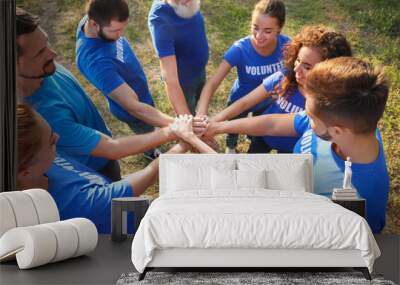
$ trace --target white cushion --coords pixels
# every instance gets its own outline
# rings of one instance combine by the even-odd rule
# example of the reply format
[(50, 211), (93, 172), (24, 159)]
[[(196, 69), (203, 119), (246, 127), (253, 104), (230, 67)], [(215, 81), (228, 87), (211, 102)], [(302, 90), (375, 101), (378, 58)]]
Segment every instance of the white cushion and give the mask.
[(98, 239), (98, 235), (96, 226), (89, 220), (84, 218), (75, 218), (64, 221), (74, 227), (78, 234), (78, 247), (73, 257), (76, 257), (87, 253), (95, 249), (97, 245)]
[(0, 194), (0, 237), (6, 232), (11, 229), (17, 227), (15, 216), (9, 200), (4, 197)]
[(227, 190), (229, 191), (236, 190), (237, 186), (236, 179), (236, 170), (224, 169), (211, 168), (211, 175), (212, 179), (211, 180), (212, 182), (211, 189), (215, 191), (216, 190)]
[(29, 195), (26, 194), (22, 191), (14, 191), (10, 192), (4, 192), (0, 195), (8, 200), (15, 216), (16, 223), (17, 227), (30, 226), (34, 225), (39, 224), (38, 216), (33, 202)]
[(212, 182), (211, 188), (215, 191), (221, 190), (225, 190), (229, 191), (238, 190), (243, 188), (247, 189), (252, 188), (267, 188), (267, 183), (266, 170), (234, 170), (220, 169), (212, 168), (211, 172)]
[(77, 218), (59, 222), (59, 213), (55, 202), (51, 196), (47, 191), (40, 189), (31, 189), (31, 190), (7, 192), (0, 193), (0, 262), (16, 258), (20, 269), (26, 269), (42, 265), (51, 262), (55, 262), (69, 258), (85, 254), (91, 251), (96, 247), (98, 239), (98, 235), (96, 227), (90, 220), (83, 218)]
[(307, 191), (311, 189), (308, 172), (310, 171), (305, 160), (295, 161), (274, 159), (269, 161), (267, 160), (238, 160), (238, 170), (251, 170), (253, 171), (266, 169), (267, 188), (273, 190), (302, 191)]
[(44, 224), (26, 227), (20, 227), (14, 228), (6, 232), (0, 239), (0, 261), (7, 260), (15, 256), (20, 269), (27, 269), (73, 257), (85, 254), (93, 250), (97, 244), (97, 231), (95, 226), (90, 220), (82, 218), (67, 220), (48, 224)]
[(304, 162), (303, 163), (295, 164), (291, 167), (290, 171), (284, 171), (281, 169), (271, 169), (267, 171), (268, 189), (278, 190), (295, 191), (299, 191), (306, 192), (307, 186), (308, 185), (306, 171)]
[(206, 189), (210, 188), (210, 183), (209, 170), (204, 167), (193, 167), (185, 165), (182, 165), (174, 163), (170, 163), (168, 167), (169, 176), (168, 177), (168, 188), (172, 191), (182, 191), (194, 189)]
[(200, 165), (192, 163), (190, 160), (183, 160), (179, 163), (169, 162), (166, 167), (168, 172), (167, 181), (167, 187), (168, 191), (176, 191), (199, 190), (208, 190), (212, 189), (211, 176), (211, 171), (214, 167), (216, 169), (231, 170), (235, 169), (235, 161), (226, 161), (226, 162), (222, 160), (215, 163), (209, 165), (205, 164)]
[(42, 226), (48, 228), (52, 231), (56, 238), (57, 244), (57, 248), (56, 253), (51, 262), (55, 262), (63, 260), (74, 256), (77, 250), (79, 240), (77, 231), (73, 228), (72, 228), (70, 224), (63, 221), (64, 222), (59, 222), (43, 224)]
[(28, 190), (24, 190), (23, 193), (29, 195), (33, 202), (39, 220), (39, 224), (49, 223), (59, 221), (60, 218), (57, 206), (54, 200), (48, 191), (41, 189), (30, 189)]
[(0, 260), (7, 259), (7, 261), (11, 257), (16, 257), (18, 265), (20, 269), (26, 269), (42, 265), (51, 262), (55, 255), (57, 250), (57, 240), (52, 230), (41, 225), (35, 225), (37, 226), (21, 227), (17, 227), (6, 232), (0, 239)]
[(236, 170), (236, 176), (237, 186), (239, 189), (242, 188), (267, 188), (267, 180), (266, 171), (265, 169), (259, 170), (242, 170), (238, 169), (240, 170)]
[(0, 237), (8, 230), (15, 227), (28, 226), (51, 222), (55, 222), (60, 220), (58, 209), (54, 200), (47, 190), (39, 189), (29, 189), (31, 190), (4, 192), (0, 193), (0, 211), (1, 215), (0, 224)]

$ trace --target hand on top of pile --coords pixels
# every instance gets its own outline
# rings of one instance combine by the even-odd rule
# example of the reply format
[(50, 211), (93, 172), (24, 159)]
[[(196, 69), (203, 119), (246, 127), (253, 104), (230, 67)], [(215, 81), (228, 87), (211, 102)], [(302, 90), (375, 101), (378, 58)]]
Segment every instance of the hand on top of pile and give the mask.
[(192, 115), (179, 115), (170, 126), (171, 130), (173, 131), (175, 135), (182, 139), (186, 138), (191, 135), (195, 134), (196, 136), (204, 138), (203, 141), (216, 145), (216, 143), (213, 138), (214, 134), (212, 128), (215, 123), (211, 117), (210, 119), (207, 115), (193, 117)]
[(194, 117), (193, 122), (193, 129), (195, 134), (200, 137), (207, 137), (211, 138), (215, 136), (216, 132), (216, 127), (217, 123), (214, 118), (211, 118), (205, 115), (201, 115), (203, 116), (198, 116)]
[(175, 118), (174, 123), (170, 124), (170, 128), (175, 135), (182, 139), (185, 139), (194, 134), (193, 131), (193, 117), (192, 115), (188, 115), (184, 114), (186, 115), (179, 115), (179, 116)]

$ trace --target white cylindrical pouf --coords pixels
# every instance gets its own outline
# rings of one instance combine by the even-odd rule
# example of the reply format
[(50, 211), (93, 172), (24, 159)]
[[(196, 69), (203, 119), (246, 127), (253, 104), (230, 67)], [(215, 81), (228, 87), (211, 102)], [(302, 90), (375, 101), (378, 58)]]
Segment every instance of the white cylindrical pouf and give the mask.
[(14, 213), (9, 201), (4, 197), (0, 194), (0, 238), (6, 232), (10, 229), (14, 228), (18, 225), (16, 225), (16, 221)]
[(59, 261), (73, 257), (78, 247), (78, 234), (73, 226), (69, 223), (65, 221), (60, 221), (62, 222), (57, 222), (40, 225), (46, 227), (52, 230), (56, 236), (57, 246), (56, 254), (51, 262), (55, 262)]
[(22, 227), (36, 225), (39, 223), (38, 216), (34, 205), (32, 200), (29, 195), (21, 191), (14, 191), (10, 192), (4, 192), (0, 194), (9, 201), (14, 213), (17, 227)]
[(57, 243), (55, 233), (50, 229), (39, 225), (27, 227), (15, 228), (10, 230), (5, 233), (0, 240), (0, 252), (4, 257), (4, 253), (11, 255), (16, 253), (17, 262), (20, 269), (27, 269), (45, 264), (52, 261), (56, 253)]
[(33, 202), (36, 209), (38, 215), (39, 223), (40, 224), (55, 222), (60, 220), (58, 209), (56, 204), (54, 200), (48, 191), (41, 189), (31, 189), (23, 191), (23, 192), (30, 196)]
[(97, 245), (98, 238), (98, 234), (96, 226), (90, 220), (83, 218), (76, 218), (64, 221), (71, 224), (77, 231), (79, 240), (78, 244), (78, 248), (74, 256), (75, 257), (85, 254), (95, 249)]

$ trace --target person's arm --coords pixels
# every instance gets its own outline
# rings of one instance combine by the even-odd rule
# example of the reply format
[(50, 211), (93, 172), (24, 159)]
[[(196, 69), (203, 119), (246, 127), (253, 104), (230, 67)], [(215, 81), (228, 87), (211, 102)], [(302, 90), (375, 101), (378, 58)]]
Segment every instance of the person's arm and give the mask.
[[(158, 168), (159, 170), (158, 159), (154, 161), (144, 169), (131, 174), (116, 182), (100, 185), (96, 182), (86, 183), (84, 187), (77, 192), (75, 191), (76, 195), (75, 199), (79, 199), (80, 203), (85, 206), (81, 209), (86, 216), (91, 218), (95, 221), (104, 221), (105, 219), (109, 219), (109, 214), (111, 210), (111, 202), (113, 198), (121, 197), (140, 196), (146, 189), (157, 181), (158, 177)], [(187, 146), (180, 144), (174, 146), (168, 153), (183, 153), (187, 151)], [(100, 175), (93, 171), (90, 175), (95, 176)]]
[(138, 135), (134, 135), (126, 137), (115, 139), (105, 135), (106, 134), (100, 134), (101, 138), (97, 145), (90, 154), (94, 156), (106, 158), (111, 160), (115, 160), (123, 158), (127, 156), (137, 154), (154, 148), (162, 144), (170, 141), (175, 139), (176, 137), (171, 131), (169, 127), (165, 127), (149, 133)]
[[(140, 196), (148, 187), (152, 185), (156, 182), (158, 178), (159, 168), (159, 160), (158, 158), (152, 162), (142, 170), (136, 172), (129, 175), (124, 178), (124, 180), (127, 180), (130, 184), (134, 192), (134, 196)], [(179, 143), (170, 149), (167, 153), (174, 154), (181, 153), (185, 153), (188, 149), (187, 145), (183, 143)]]
[(130, 114), (135, 117), (151, 125), (158, 127), (165, 127), (173, 122), (173, 118), (165, 114), (153, 107), (147, 104), (140, 102), (136, 93), (127, 83), (124, 83), (118, 87), (111, 92), (109, 96), (125, 110)]
[(199, 137), (194, 134), (191, 134), (185, 138), (185, 142), (186, 142), (191, 145), (195, 148), (201, 153), (217, 153), (215, 150), (206, 143), (199, 138)]
[(212, 119), (213, 121), (218, 122), (231, 119), (237, 116), (243, 112), (250, 109), (257, 104), (261, 102), (270, 96), (270, 93), (267, 92), (262, 84), (255, 89), (223, 110), (216, 115)]
[(253, 136), (297, 136), (294, 123), (295, 114), (270, 114), (268, 115), (263, 115), (254, 117), (238, 119), (230, 121), (216, 122), (210, 122), (208, 127), (205, 134), (210, 136), (223, 133), (238, 134), (245, 134)]
[(179, 82), (177, 67), (176, 56), (171, 54), (170, 56), (160, 57), (160, 63), (161, 73), (166, 86), (165, 85), (167, 95), (177, 115), (186, 114), (191, 114), (187, 103), (182, 89)]
[(232, 68), (230, 64), (225, 60), (223, 60), (219, 66), (216, 72), (207, 82), (202, 90), (199, 101), (198, 103), (196, 112), (196, 116), (200, 116), (207, 115), (209, 103), (212, 97), (224, 78), (225, 78), (231, 69)]
[(83, 75), (105, 95), (113, 100), (127, 112), (131, 115), (153, 126), (160, 127), (165, 127), (174, 120), (170, 117), (168, 115), (164, 114), (152, 106), (139, 101), (139, 97), (135, 91), (127, 84), (125, 80), (120, 74), (110, 58), (102, 58), (87, 64), (87, 68), (82, 70)]

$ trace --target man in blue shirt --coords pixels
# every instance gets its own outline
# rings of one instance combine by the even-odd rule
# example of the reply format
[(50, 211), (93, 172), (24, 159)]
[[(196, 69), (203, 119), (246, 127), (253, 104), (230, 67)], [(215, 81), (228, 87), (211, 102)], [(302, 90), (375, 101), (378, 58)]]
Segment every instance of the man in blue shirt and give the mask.
[(155, 109), (153, 100), (149, 90), (146, 77), (140, 63), (127, 40), (123, 35), (129, 19), (129, 7), (125, 0), (91, 0), (87, 3), (86, 16), (79, 22), (76, 34), (76, 63), (79, 70), (94, 86), (101, 91), (108, 101), (111, 113), (118, 119), (126, 123), (137, 135), (155, 130), (153, 126), (164, 127), (173, 121), (172, 118)]
[(204, 19), (202, 15), (199, 11), (200, 5), (200, 0), (154, 0), (148, 18), (148, 23), (153, 42), (154, 47), (160, 60), (161, 73), (166, 86), (166, 92), (174, 109), (177, 114), (194, 114), (196, 106), (205, 82), (205, 68), (208, 61), (208, 46), (205, 29)]
[(131, 136), (117, 139), (113, 139), (110, 132), (95, 106), (83, 89), (76, 78), (66, 69), (54, 61), (56, 54), (49, 46), (46, 33), (40, 28), (38, 18), (18, 8), (16, 15), (17, 45), (18, 54), (16, 67), (17, 81), (17, 91), (19, 98), (33, 106), (47, 121), (60, 136), (57, 146), (59, 153), (73, 158), (79, 162), (105, 175), (113, 181), (121, 179), (119, 165), (115, 160), (134, 154), (143, 152), (171, 140), (166, 134), (164, 128), (156, 130), (150, 134)]
[(352, 161), (352, 184), (362, 198), (366, 199), (366, 218), (373, 232), (380, 232), (385, 224), (385, 214), (389, 189), (389, 177), (385, 160), (383, 147), (377, 126), (378, 122), (382, 116), (386, 105), (389, 91), (388, 83), (382, 71), (361, 60), (349, 57), (341, 57), (317, 63), (307, 75), (305, 86), (300, 86), (301, 92), (306, 96), (305, 111), (295, 114), (272, 114), (230, 121), (211, 123), (206, 130), (206, 135), (214, 135), (220, 133), (242, 133), (259, 136), (296, 136), (300, 137), (294, 148), (294, 153), (312, 153), (314, 158), (314, 191), (319, 194), (326, 195), (331, 195), (333, 188), (341, 188), (344, 175), (344, 164), (348, 156)]

